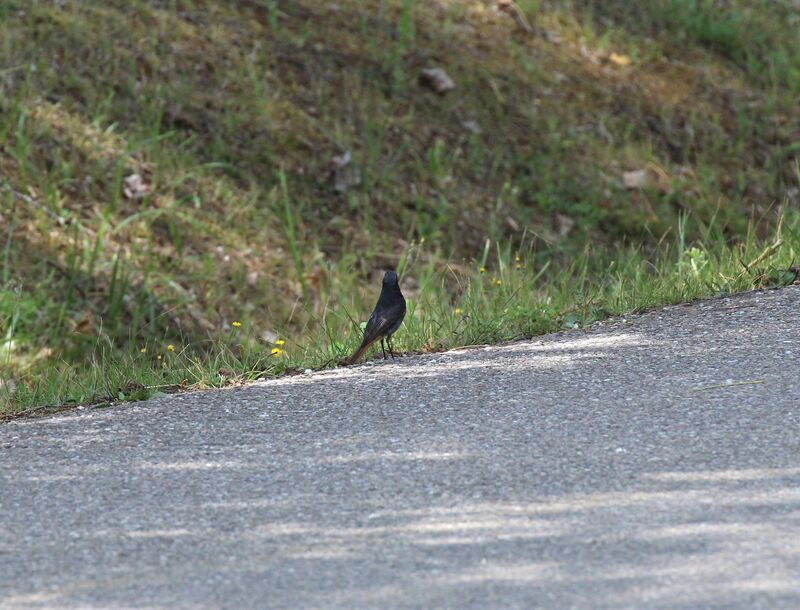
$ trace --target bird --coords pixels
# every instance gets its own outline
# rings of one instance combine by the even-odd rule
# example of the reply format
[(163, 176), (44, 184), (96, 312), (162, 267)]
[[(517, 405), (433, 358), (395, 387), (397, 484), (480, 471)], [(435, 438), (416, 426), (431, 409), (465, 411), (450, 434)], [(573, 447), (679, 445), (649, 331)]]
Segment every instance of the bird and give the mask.
[(380, 296), (374, 309), (366, 325), (362, 342), (359, 347), (348, 360), (347, 364), (352, 364), (358, 361), (372, 344), (380, 337), (383, 356), (386, 360), (386, 351), (384, 347), (384, 338), (388, 346), (390, 355), (394, 358), (394, 354), (391, 342), (391, 338), (403, 321), (406, 311), (406, 301), (401, 292), (397, 273), (391, 269), (384, 274)]

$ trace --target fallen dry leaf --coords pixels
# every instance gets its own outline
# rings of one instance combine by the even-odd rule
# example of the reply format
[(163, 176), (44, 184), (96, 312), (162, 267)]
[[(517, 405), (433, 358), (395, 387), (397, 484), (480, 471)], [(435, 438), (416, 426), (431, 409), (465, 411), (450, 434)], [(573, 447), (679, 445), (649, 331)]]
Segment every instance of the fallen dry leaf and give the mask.
[(95, 335), (97, 331), (97, 323), (94, 315), (91, 310), (85, 310), (75, 322), (74, 331), (79, 334), (90, 336)]
[(555, 219), (559, 236), (562, 238), (566, 237), (576, 224), (576, 221), (572, 218), (568, 216), (563, 214), (558, 213), (555, 215)]
[(609, 57), (609, 61), (621, 67), (625, 67), (631, 64), (631, 59), (627, 55), (619, 54), (612, 52)]
[(262, 340), (273, 345), (279, 336), (278, 333), (271, 330), (264, 330), (261, 336)]
[(132, 174), (124, 178), (122, 186), (123, 194), (128, 200), (136, 200), (144, 198), (149, 193), (149, 186), (145, 184), (142, 178), (139, 174)]
[(439, 68), (428, 68), (421, 71), (419, 78), (420, 84), (428, 87), (438, 94), (442, 95), (455, 88), (455, 82), (449, 77), (445, 71)]
[(648, 174), (647, 170), (633, 170), (635, 171), (624, 172), (622, 177), (623, 185), (629, 189), (635, 189), (644, 188), (648, 183)]
[(464, 129), (474, 134), (481, 134), (482, 130), (480, 126), (476, 121), (472, 120), (464, 120), (461, 124)]
[(516, 3), (511, 0), (498, 0), (497, 5), (498, 9), (512, 18), (518, 27), (528, 33), (533, 31), (531, 26), (527, 18), (522, 10)]
[(579, 51), (581, 56), (590, 62), (595, 64), (599, 63), (600, 60), (597, 53), (586, 46), (581, 44)]
[(360, 185), (361, 181), (360, 169), (353, 163), (349, 151), (345, 151), (343, 155), (335, 155), (331, 160), (330, 178), (334, 184), (334, 188), (337, 192), (342, 193), (353, 187)]
[(133, 393), (144, 389), (145, 386), (138, 382), (134, 380), (128, 380), (125, 385), (123, 390), (124, 394), (129, 395), (133, 394)]

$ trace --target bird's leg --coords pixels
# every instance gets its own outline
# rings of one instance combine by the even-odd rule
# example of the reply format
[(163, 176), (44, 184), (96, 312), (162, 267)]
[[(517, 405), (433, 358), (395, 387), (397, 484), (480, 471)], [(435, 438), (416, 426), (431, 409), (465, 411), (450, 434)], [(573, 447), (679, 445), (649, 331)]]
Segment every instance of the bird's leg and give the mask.
[(396, 358), (394, 353), (390, 337), (387, 336), (386, 340), (390, 355), (391, 355), (392, 359)]
[(381, 337), (381, 346), (384, 360), (388, 359), (387, 358), (384, 346), (384, 339), (385, 338)]

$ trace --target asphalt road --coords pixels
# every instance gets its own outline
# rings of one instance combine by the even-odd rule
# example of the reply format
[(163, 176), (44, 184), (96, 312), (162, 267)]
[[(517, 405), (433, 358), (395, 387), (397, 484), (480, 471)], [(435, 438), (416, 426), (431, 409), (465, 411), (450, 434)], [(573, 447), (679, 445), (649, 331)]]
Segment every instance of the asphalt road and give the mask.
[(244, 388), (187, 395), (0, 426), (0, 608), (561, 608), (800, 608), (800, 286), (671, 308), (584, 332), (569, 332), (522, 343), (408, 358), (262, 383)]

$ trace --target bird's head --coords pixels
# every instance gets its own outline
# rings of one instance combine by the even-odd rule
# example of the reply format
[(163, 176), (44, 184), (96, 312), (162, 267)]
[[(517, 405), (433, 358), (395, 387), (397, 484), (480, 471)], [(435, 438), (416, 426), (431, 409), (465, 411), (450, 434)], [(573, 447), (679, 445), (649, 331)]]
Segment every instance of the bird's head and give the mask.
[(383, 278), (383, 286), (393, 286), (398, 284), (398, 277), (396, 272), (392, 270), (386, 272)]

